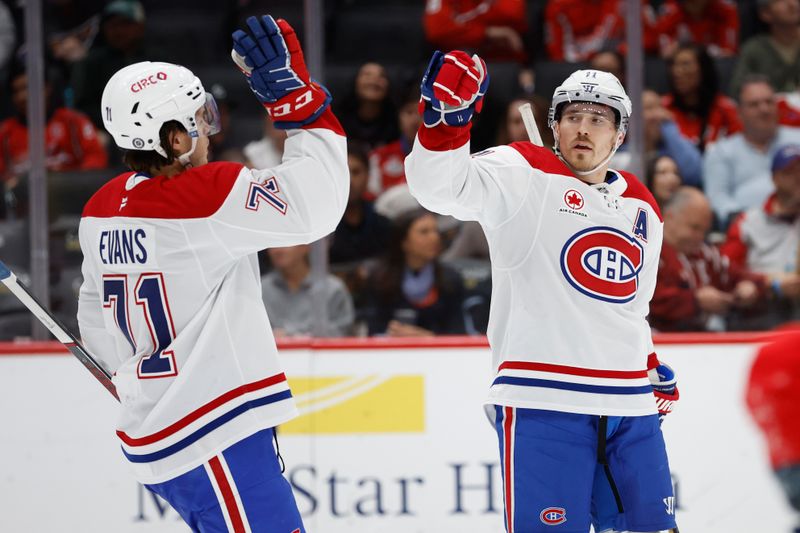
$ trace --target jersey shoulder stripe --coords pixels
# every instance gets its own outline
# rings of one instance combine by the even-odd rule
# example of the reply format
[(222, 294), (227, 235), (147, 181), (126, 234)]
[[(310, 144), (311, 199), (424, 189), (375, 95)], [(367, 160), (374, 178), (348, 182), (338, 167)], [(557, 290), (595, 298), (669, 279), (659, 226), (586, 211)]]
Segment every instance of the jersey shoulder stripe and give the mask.
[(527, 160), (531, 167), (535, 168), (550, 174), (556, 174), (573, 177), (574, 175), (563, 161), (562, 161), (549, 149), (541, 147), (529, 142), (514, 142), (509, 145), (521, 154)]
[[(97, 191), (86, 204), (82, 216), (99, 218), (126, 217), (136, 218), (181, 219), (203, 218), (214, 214), (223, 204), (244, 166), (238, 163), (222, 162), (216, 162), (189, 169), (171, 178), (163, 176), (148, 177), (134, 172), (128, 172), (115, 177)], [(138, 175), (141, 181), (134, 184), (130, 180), (136, 180)]]
[(649, 189), (632, 173), (625, 171), (613, 170), (623, 177), (627, 184), (627, 188), (622, 194), (623, 197), (630, 198), (636, 198), (650, 205), (660, 221), (663, 221), (659, 206)]

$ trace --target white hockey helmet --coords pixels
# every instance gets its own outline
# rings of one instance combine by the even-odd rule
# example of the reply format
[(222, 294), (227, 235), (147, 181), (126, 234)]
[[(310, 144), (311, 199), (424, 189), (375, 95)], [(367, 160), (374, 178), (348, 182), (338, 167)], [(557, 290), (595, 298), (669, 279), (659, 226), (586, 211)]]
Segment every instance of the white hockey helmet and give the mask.
[(607, 72), (587, 69), (574, 72), (559, 86), (555, 89), (548, 115), (548, 124), (552, 130), (560, 115), (560, 109), (564, 104), (572, 102), (586, 102), (606, 105), (614, 110), (617, 120), (617, 131), (624, 134), (627, 130), (632, 109), (631, 102), (619, 80), (612, 74)]
[[(198, 134), (211, 135), (219, 131), (219, 114), (213, 96), (206, 93), (200, 80), (189, 70), (182, 66), (160, 62), (140, 62), (128, 66), (115, 73), (107, 83), (102, 96), (101, 111), (104, 125), (118, 147), (129, 150), (154, 150), (163, 156), (168, 156), (160, 143), (159, 132), (162, 125), (166, 122), (174, 120), (182, 124), (192, 139), (192, 150), (187, 155), (194, 151)], [(203, 121), (199, 125), (195, 114), (200, 108), (205, 108)], [(185, 165), (188, 158), (180, 157)]]

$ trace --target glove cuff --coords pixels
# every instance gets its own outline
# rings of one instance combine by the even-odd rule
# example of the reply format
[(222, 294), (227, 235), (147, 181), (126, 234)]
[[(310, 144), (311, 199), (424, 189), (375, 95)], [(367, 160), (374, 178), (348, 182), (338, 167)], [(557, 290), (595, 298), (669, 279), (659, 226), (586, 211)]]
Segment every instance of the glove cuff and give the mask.
[(430, 151), (448, 151), (462, 147), (470, 141), (470, 131), (472, 126), (472, 122), (468, 122), (463, 126), (451, 126), (441, 123), (434, 127), (430, 127), (423, 125), (418, 131), (418, 138), (421, 145), (426, 149)]
[(316, 120), (330, 105), (332, 97), (325, 87), (313, 82), (306, 87), (292, 92), (275, 102), (263, 104), (277, 129), (293, 129), (300, 128)]

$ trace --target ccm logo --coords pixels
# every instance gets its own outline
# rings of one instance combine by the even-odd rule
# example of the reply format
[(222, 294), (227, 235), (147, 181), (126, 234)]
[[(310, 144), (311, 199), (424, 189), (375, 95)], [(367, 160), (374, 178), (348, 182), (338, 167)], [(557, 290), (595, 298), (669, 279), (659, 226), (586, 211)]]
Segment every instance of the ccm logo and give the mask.
[(136, 82), (131, 85), (131, 91), (135, 93), (139, 92), (149, 86), (157, 84), (159, 81), (163, 81), (167, 79), (166, 73), (162, 72), (158, 72), (158, 73), (148, 76)]
[(558, 525), (563, 523), (567, 521), (565, 508), (551, 507), (544, 509), (540, 514), (540, 519), (544, 524), (552, 526)]

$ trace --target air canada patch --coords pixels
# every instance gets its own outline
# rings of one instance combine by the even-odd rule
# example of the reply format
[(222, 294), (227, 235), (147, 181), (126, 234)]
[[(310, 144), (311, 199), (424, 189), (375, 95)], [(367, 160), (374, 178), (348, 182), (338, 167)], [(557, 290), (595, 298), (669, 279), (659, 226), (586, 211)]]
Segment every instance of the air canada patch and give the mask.
[(634, 238), (617, 229), (610, 227), (592, 227), (578, 232), (568, 239), (561, 252), (560, 263), (562, 272), (566, 279), (576, 290), (589, 297), (608, 302), (621, 304), (631, 301), (636, 295), (639, 283), (639, 276), (644, 260), (644, 250), (641, 244)]
[(542, 523), (551, 526), (559, 525), (567, 521), (565, 508), (556, 507), (549, 507), (542, 510), (540, 514), (540, 519)]

